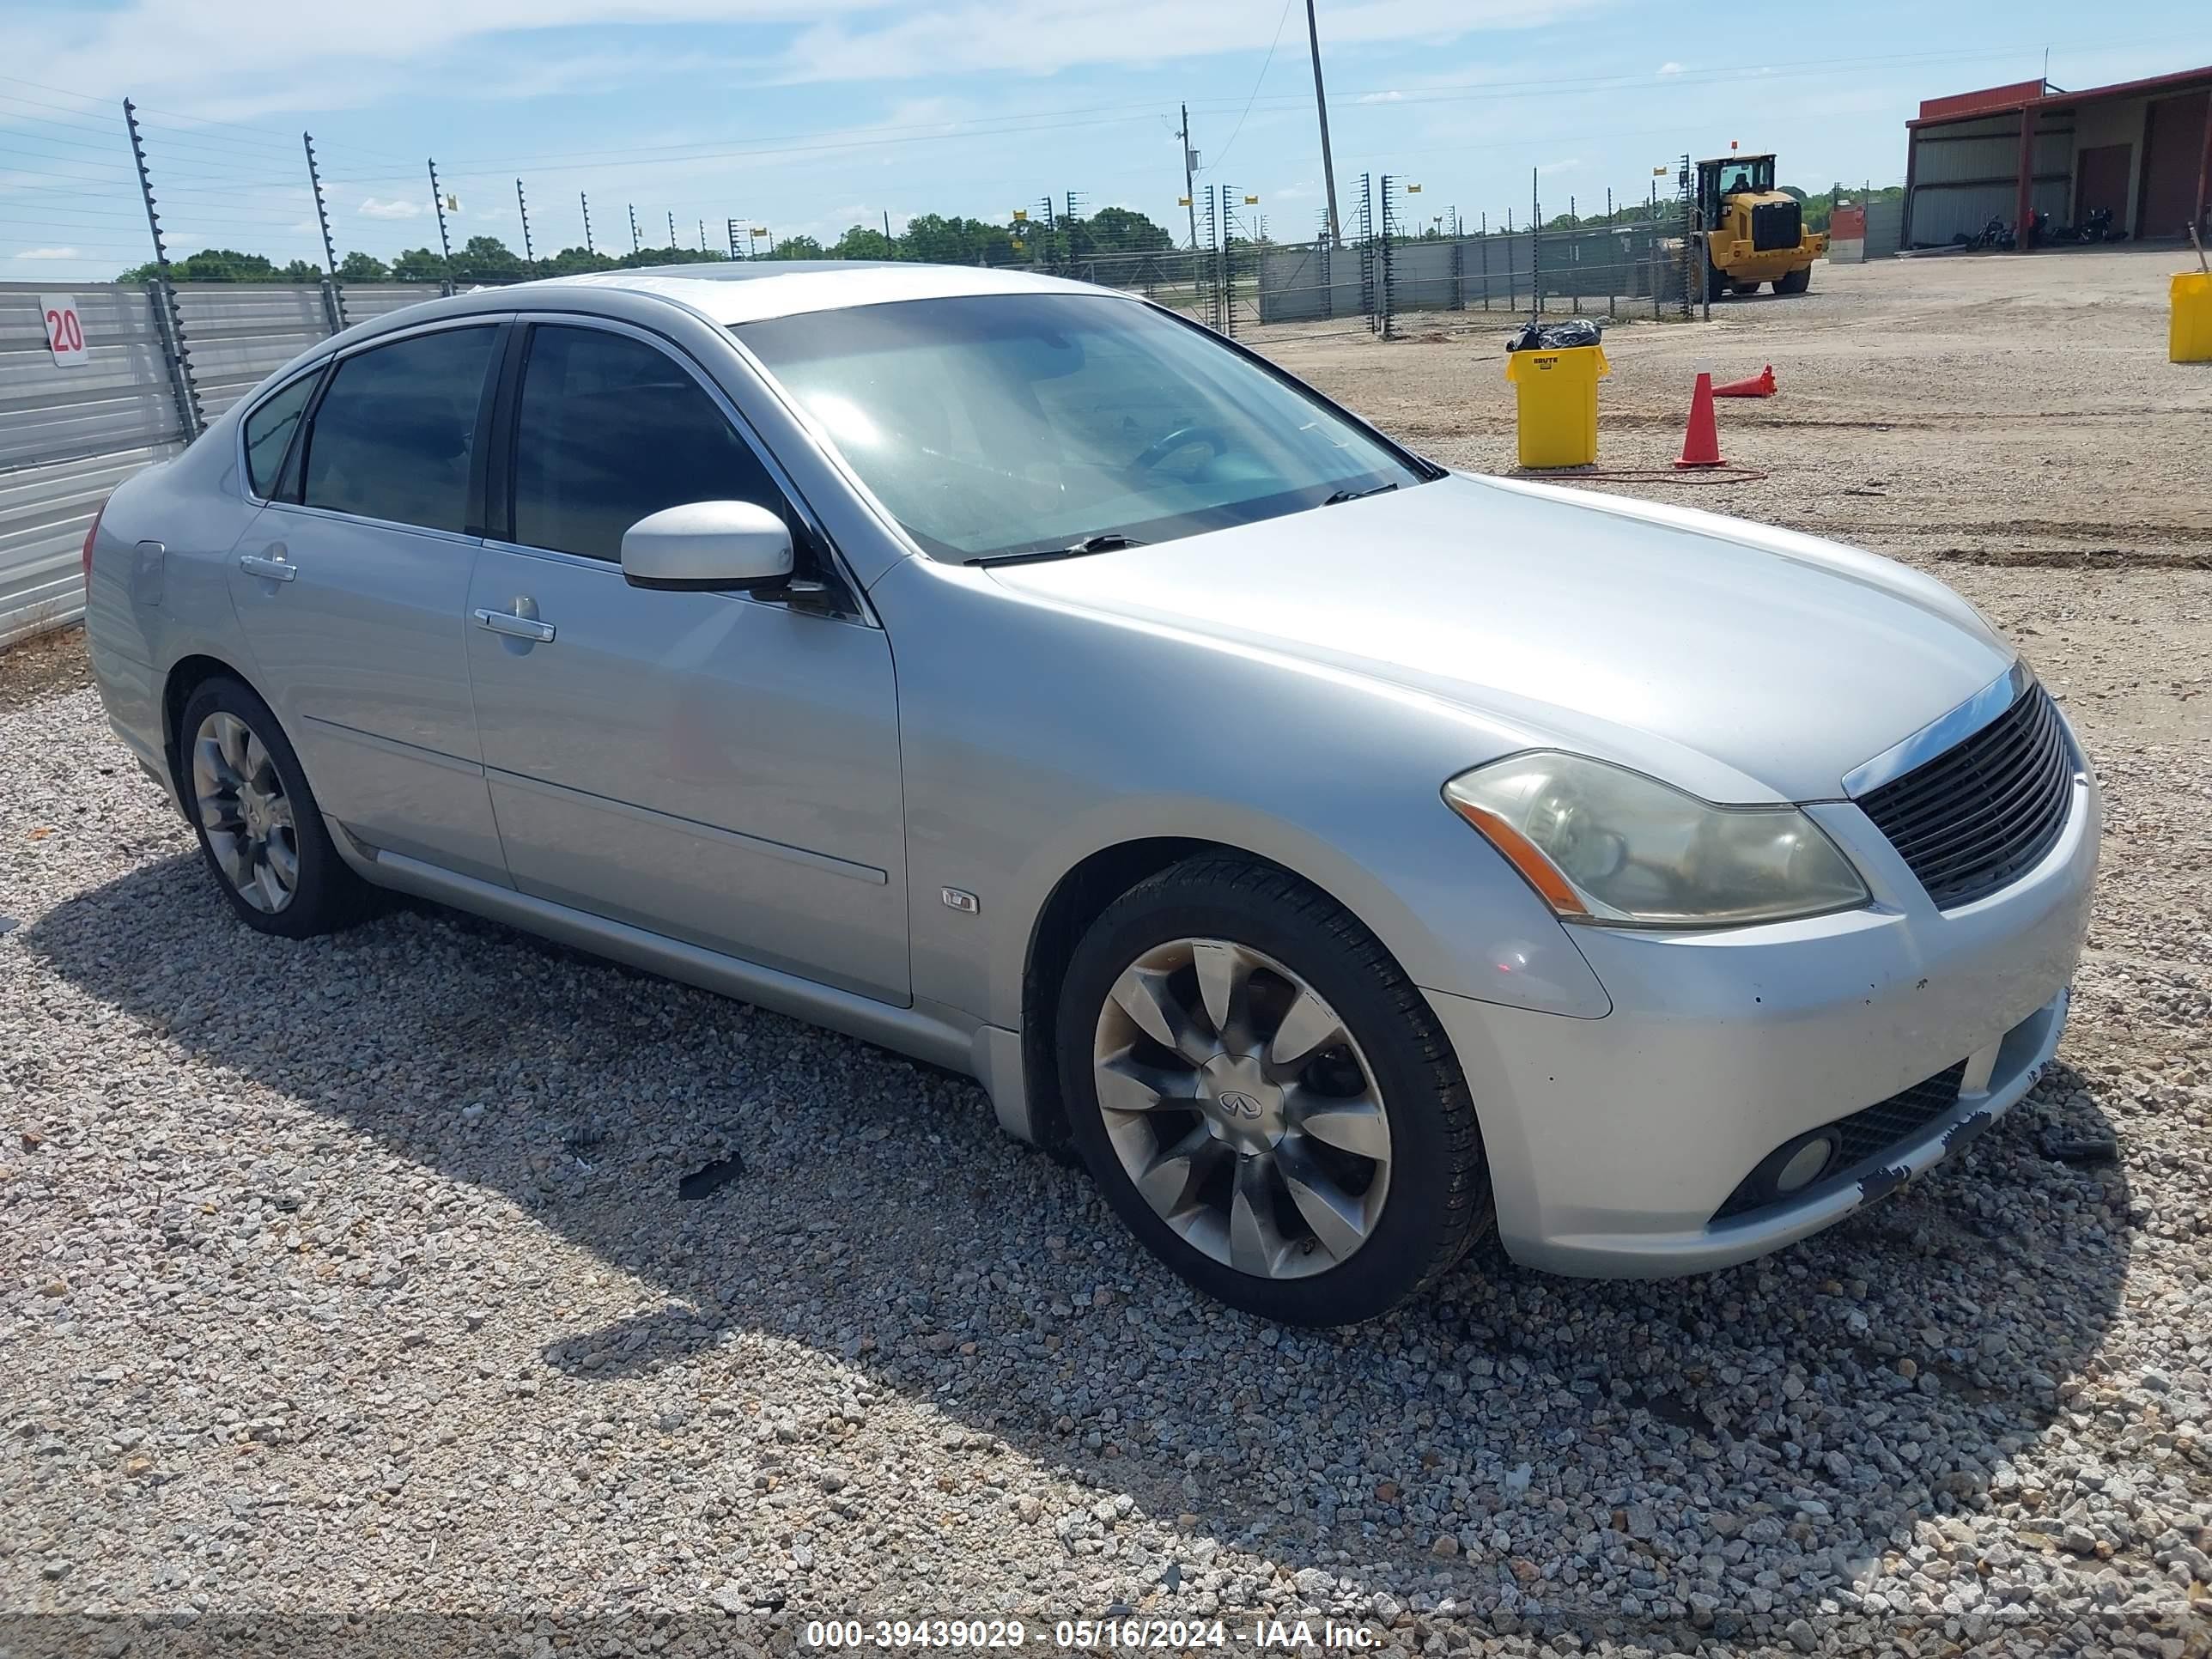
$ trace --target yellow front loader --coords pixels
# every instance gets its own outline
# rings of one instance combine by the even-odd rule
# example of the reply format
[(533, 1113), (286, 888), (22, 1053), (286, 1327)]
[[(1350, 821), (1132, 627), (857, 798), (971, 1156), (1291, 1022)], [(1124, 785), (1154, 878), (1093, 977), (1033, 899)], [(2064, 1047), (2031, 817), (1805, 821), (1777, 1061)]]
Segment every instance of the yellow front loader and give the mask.
[(1802, 294), (1809, 286), (1812, 266), (1826, 251), (1827, 237), (1804, 230), (1801, 202), (1775, 187), (1775, 156), (1767, 154), (1736, 155), (1703, 161), (1698, 164), (1698, 198), (1702, 223), (1706, 228), (1706, 296), (1715, 299), (1729, 291), (1745, 295), (1755, 291), (1762, 282), (1771, 282), (1776, 294)]

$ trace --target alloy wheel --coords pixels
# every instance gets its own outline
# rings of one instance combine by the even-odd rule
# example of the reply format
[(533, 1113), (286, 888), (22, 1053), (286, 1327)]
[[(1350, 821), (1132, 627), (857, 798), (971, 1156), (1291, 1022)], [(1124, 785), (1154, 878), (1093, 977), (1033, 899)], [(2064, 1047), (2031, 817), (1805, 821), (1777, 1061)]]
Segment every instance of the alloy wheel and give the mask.
[(1371, 1237), (1388, 1197), (1392, 1142), (1387, 1109), (1374, 1073), (1340, 1016), (1307, 981), (1279, 962), (1248, 946), (1221, 939), (1184, 938), (1152, 947), (1118, 975), (1097, 1021), (1093, 1060), (1097, 1095), (1108, 1138), (1138, 1193), (1181, 1237), (1213, 1260), (1256, 1277), (1288, 1279), (1340, 1266)]
[(273, 915), (284, 909), (294, 897), (299, 878), (299, 856), (294, 810), (267, 748), (242, 718), (218, 708), (202, 721), (191, 746), (191, 775), (197, 814), (216, 864), (243, 901), (257, 911)]

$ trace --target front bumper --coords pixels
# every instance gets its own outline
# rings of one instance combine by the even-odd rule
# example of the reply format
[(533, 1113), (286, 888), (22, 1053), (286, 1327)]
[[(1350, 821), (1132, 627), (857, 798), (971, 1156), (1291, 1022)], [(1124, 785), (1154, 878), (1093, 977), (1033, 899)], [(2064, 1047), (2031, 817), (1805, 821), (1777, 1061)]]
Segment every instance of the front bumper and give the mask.
[[(2100, 804), (2094, 781), (2077, 769), (2066, 829), (2037, 868), (1998, 893), (1946, 914), (1936, 910), (1884, 837), (1856, 806), (1838, 803), (1808, 809), (1862, 868), (1876, 902), (1868, 909), (1774, 926), (1694, 934), (1582, 927), (1576, 935), (1613, 1005), (1602, 1019), (1571, 1019), (1431, 993), (1474, 1092), (1490, 1164), (1501, 1237), (1510, 1255), (1529, 1266), (1581, 1276), (1661, 1277), (1727, 1267), (1771, 1251), (1840, 1219), (1960, 1146), (2033, 1087), (2059, 1042), (2095, 877)], [(1789, 1138), (1860, 1111), (1965, 1060), (1959, 1101), (1887, 1152), (1873, 1176), (1824, 1177), (1788, 1200), (1722, 1222), (1711, 1218), (1756, 1164)]]

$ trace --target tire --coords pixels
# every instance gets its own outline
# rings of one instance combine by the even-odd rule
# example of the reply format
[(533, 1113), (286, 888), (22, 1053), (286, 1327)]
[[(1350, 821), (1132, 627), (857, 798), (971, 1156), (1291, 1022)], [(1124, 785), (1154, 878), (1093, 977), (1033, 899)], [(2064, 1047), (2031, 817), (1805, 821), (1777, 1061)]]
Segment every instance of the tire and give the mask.
[[(1459, 1260), (1491, 1220), (1491, 1189), (1470, 1090), (1424, 998), (1370, 932), (1327, 895), (1290, 873), (1241, 855), (1201, 854), (1140, 883), (1106, 908), (1077, 946), (1063, 985), (1054, 1034), (1073, 1144), (1110, 1204), (1146, 1248), (1199, 1290), (1241, 1310), (1285, 1323), (1330, 1327), (1371, 1319), (1427, 1285)], [(1152, 1033), (1180, 1034), (1181, 1054)]]
[(1736, 295), (1747, 295), (1757, 293), (1760, 285), (1758, 282), (1734, 283), (1730, 284), (1730, 291)]
[(1808, 265), (1789, 273), (1773, 283), (1774, 292), (1778, 295), (1794, 295), (1805, 293), (1809, 289), (1812, 271)]
[(1723, 297), (1729, 287), (1727, 276), (1723, 270), (1709, 265), (1707, 270), (1706, 296), (1708, 300), (1718, 300)]
[(218, 676), (202, 684), (189, 698), (178, 722), (179, 788), (211, 874), (240, 921), (263, 933), (298, 939), (328, 933), (360, 920), (371, 908), (371, 890), (343, 860), (334, 847), (296, 755), (274, 714), (254, 692), (235, 679)]

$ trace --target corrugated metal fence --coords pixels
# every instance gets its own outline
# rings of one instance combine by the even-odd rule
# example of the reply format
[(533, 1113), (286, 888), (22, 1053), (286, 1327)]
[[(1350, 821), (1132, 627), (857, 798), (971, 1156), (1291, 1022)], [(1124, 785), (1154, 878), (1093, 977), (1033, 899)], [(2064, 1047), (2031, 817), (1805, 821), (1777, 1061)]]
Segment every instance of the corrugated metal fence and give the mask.
[[(80, 550), (91, 515), (109, 491), (141, 466), (175, 455), (194, 434), (192, 398), (204, 418), (213, 419), (296, 353), (334, 331), (337, 307), (324, 287), (201, 285), (174, 289), (186, 346), (181, 359), (170, 349), (168, 313), (155, 285), (0, 283), (0, 643), (75, 619), (82, 611)], [(379, 284), (343, 289), (344, 317), (354, 323), (416, 302), (436, 292), (421, 286)], [(66, 296), (75, 306), (86, 346), (82, 360), (64, 366), (50, 350), (46, 300)]]

